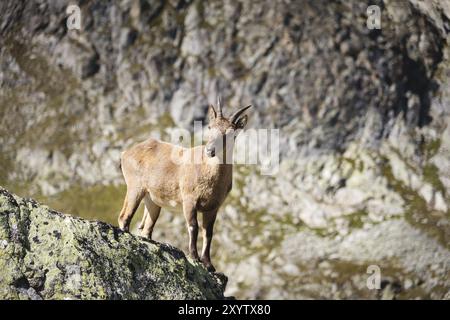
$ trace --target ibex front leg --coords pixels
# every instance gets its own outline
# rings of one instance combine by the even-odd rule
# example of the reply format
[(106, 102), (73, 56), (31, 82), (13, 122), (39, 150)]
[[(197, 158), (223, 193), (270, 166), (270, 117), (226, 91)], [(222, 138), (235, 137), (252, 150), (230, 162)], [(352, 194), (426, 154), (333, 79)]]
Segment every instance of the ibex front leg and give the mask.
[(187, 224), (189, 235), (189, 251), (191, 258), (195, 260), (199, 260), (197, 248), (198, 229), (197, 214), (196, 206), (194, 201), (186, 200), (183, 203), (183, 208), (184, 214)]
[(211, 262), (210, 254), (210, 250), (213, 233), (213, 228), (214, 224), (217, 214), (217, 210), (209, 212), (203, 212), (202, 228), (203, 244), (201, 261), (204, 264), (208, 271), (214, 272), (215, 269)]

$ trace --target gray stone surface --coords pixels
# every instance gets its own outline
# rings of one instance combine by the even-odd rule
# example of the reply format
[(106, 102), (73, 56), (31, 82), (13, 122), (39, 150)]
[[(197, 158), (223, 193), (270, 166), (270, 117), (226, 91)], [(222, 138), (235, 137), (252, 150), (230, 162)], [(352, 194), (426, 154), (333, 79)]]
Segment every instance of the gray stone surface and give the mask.
[(52, 299), (222, 299), (227, 279), (223, 274), (210, 274), (201, 264), (189, 261), (182, 252), (170, 246), (156, 243), (125, 233), (105, 223), (89, 221), (56, 212), (32, 200), (19, 198), (0, 187), (0, 299), (29, 299), (33, 300)]

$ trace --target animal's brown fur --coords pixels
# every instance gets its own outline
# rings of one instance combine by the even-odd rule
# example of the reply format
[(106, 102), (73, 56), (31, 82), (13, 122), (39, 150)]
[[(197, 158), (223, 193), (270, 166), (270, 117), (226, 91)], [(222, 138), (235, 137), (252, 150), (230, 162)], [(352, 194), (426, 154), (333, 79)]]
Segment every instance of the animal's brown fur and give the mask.
[(122, 230), (128, 230), (132, 218), (141, 200), (145, 200), (145, 210), (143, 219), (140, 226), (143, 236), (151, 238), (154, 225), (158, 219), (161, 207), (184, 212), (188, 228), (190, 241), (189, 246), (190, 255), (195, 259), (199, 259), (196, 246), (198, 230), (197, 211), (203, 212), (202, 230), (203, 238), (202, 261), (209, 270), (214, 270), (210, 258), (210, 248), (215, 218), (219, 209), (232, 187), (232, 163), (221, 163), (226, 157), (227, 151), (232, 153), (233, 146), (227, 145), (221, 150), (210, 152), (226, 134), (231, 134), (234, 138), (237, 134), (237, 129), (242, 129), (247, 121), (247, 116), (240, 117), (232, 122), (221, 115), (221, 105), (219, 116), (215, 111), (214, 107), (210, 105), (209, 116), (209, 126), (212, 132), (206, 145), (189, 148), (185, 148), (153, 139), (149, 139), (134, 146), (122, 153), (121, 160), (121, 166), (127, 187), (127, 192), (122, 210), (119, 216), (119, 225)]

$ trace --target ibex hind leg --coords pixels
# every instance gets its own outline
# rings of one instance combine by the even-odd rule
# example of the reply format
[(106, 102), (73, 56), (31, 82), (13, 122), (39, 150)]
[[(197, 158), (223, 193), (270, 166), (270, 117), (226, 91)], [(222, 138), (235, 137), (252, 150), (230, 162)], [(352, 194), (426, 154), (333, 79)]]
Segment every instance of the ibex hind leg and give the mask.
[(142, 224), (143, 222), (143, 227), (141, 233), (142, 236), (151, 239), (154, 226), (155, 225), (160, 213), (161, 208), (152, 201), (150, 195), (146, 194), (144, 198), (145, 206), (145, 210), (143, 219), (141, 223)]
[(142, 230), (145, 224), (145, 222), (147, 218), (149, 213), (148, 212), (147, 208), (145, 206), (144, 213), (144, 214), (140, 223), (138, 227), (139, 230)]
[(123, 207), (119, 216), (118, 223), (121, 230), (125, 231), (129, 231), (130, 223), (145, 193), (142, 189), (132, 188), (128, 187), (126, 196), (124, 202)]

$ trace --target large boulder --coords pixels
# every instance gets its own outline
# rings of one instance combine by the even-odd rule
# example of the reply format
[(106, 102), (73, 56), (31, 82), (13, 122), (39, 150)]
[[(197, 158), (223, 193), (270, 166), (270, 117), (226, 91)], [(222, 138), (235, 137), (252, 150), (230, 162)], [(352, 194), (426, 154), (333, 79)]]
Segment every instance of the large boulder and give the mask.
[(146, 240), (121, 231), (105, 223), (86, 220), (57, 212), (30, 199), (23, 199), (0, 187), (0, 299), (222, 299), (227, 278), (220, 274), (211, 274), (200, 264), (189, 261), (181, 251), (173, 247)]

